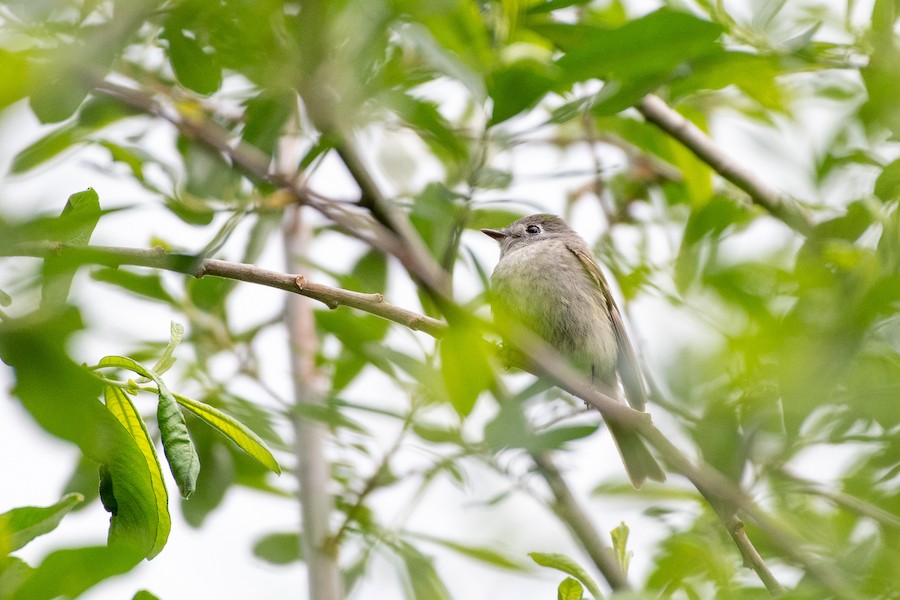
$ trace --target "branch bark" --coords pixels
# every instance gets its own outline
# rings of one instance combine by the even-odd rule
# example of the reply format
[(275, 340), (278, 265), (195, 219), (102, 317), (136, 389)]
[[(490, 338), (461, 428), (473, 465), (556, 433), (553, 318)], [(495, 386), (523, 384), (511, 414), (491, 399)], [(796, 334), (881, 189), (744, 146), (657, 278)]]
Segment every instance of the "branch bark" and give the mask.
[(647, 121), (655, 125), (678, 141), (724, 178), (749, 195), (752, 201), (802, 235), (809, 236), (813, 228), (811, 217), (793, 200), (771, 188), (750, 171), (732, 159), (701, 130), (668, 105), (658, 96), (649, 94), (636, 107)]
[(304, 276), (273, 271), (252, 265), (184, 254), (169, 253), (159, 247), (148, 249), (94, 246), (76, 246), (55, 242), (31, 242), (8, 247), (0, 245), (0, 256), (62, 257), (74, 264), (98, 264), (113, 267), (128, 265), (146, 267), (177, 272), (198, 278), (213, 276), (271, 287), (310, 298), (326, 304), (330, 309), (345, 306), (366, 312), (397, 323), (416, 331), (422, 331), (435, 338), (441, 338), (447, 329), (446, 323), (397, 306), (386, 302), (382, 294), (367, 294), (332, 287), (311, 281)]

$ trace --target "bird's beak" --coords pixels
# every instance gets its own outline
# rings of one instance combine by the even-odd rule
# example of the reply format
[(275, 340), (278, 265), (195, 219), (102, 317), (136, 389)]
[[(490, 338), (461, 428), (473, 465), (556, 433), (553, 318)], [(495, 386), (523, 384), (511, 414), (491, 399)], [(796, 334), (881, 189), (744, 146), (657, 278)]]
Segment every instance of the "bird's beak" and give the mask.
[(481, 229), (482, 232), (495, 240), (500, 241), (507, 237), (508, 237), (508, 233), (501, 230), (489, 229)]

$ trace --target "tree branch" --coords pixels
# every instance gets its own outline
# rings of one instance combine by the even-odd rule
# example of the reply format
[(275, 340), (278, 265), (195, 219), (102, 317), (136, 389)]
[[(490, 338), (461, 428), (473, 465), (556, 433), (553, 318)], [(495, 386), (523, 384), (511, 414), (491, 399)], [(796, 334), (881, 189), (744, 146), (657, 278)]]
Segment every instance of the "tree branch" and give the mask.
[(531, 457), (537, 467), (538, 471), (548, 485), (554, 497), (553, 509), (559, 517), (567, 526), (600, 571), (612, 589), (620, 591), (632, 589), (613, 551), (600, 537), (592, 521), (572, 493), (567, 483), (548, 453), (531, 453)]
[[(324, 383), (316, 364), (318, 341), (312, 306), (304, 297), (292, 295), (287, 298), (285, 318), (290, 346), (291, 365), (296, 411), (293, 418), (297, 464), (296, 470), (299, 489), (303, 552), (307, 570), (309, 597), (318, 600), (340, 600), (343, 596), (337, 545), (332, 543), (331, 522), (334, 504), (330, 491), (331, 467), (324, 448), (329, 430), (323, 423), (303, 416), (302, 407), (323, 407)], [(283, 234), (287, 267), (291, 270), (299, 267), (298, 257), (305, 256), (309, 233), (302, 222), (299, 205), (286, 213)]]
[(754, 202), (803, 236), (809, 236), (813, 228), (810, 216), (795, 202), (767, 185), (747, 169), (732, 159), (701, 130), (655, 95), (646, 95), (636, 107), (646, 119), (677, 140), (725, 179), (747, 193)]
[(312, 282), (302, 275), (295, 275), (268, 270), (253, 265), (167, 252), (160, 247), (145, 249), (93, 246), (75, 246), (54, 242), (31, 242), (8, 247), (0, 246), (0, 256), (62, 257), (74, 264), (98, 264), (113, 267), (128, 265), (147, 267), (177, 272), (198, 278), (213, 276), (267, 286), (314, 299), (325, 304), (330, 308), (345, 306), (366, 312), (438, 338), (445, 333), (447, 326), (444, 322), (388, 303), (382, 294), (370, 294), (351, 291)]

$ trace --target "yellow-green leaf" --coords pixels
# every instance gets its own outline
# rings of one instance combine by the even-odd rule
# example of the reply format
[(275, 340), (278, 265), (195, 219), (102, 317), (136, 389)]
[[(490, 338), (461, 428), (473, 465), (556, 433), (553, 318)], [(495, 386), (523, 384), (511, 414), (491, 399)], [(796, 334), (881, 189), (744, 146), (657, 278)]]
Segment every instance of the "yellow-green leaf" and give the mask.
[(182, 406), (224, 435), (245, 452), (271, 471), (280, 474), (281, 468), (274, 456), (259, 436), (247, 427), (229, 415), (207, 404), (180, 395), (174, 394), (176, 401)]
[(120, 389), (112, 386), (107, 386), (105, 390), (105, 401), (108, 409), (130, 434), (144, 459), (149, 473), (149, 477), (155, 503), (157, 519), (155, 540), (147, 558), (152, 558), (160, 552), (166, 543), (171, 527), (171, 519), (168, 510), (168, 494), (162, 476), (161, 468), (155, 448), (145, 425), (131, 399)]

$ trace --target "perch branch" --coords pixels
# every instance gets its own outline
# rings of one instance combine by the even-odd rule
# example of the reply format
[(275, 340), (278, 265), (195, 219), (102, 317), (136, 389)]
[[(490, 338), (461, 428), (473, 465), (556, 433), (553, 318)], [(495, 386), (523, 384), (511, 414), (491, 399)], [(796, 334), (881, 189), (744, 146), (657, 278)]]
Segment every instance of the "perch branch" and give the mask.
[(127, 265), (147, 267), (177, 272), (196, 277), (213, 276), (262, 285), (305, 296), (323, 303), (330, 308), (345, 306), (366, 312), (438, 338), (443, 335), (447, 327), (445, 322), (387, 303), (382, 294), (361, 293), (316, 283), (303, 276), (272, 271), (252, 265), (209, 258), (203, 259), (191, 255), (170, 253), (159, 247), (146, 249), (94, 246), (74, 246), (56, 242), (31, 242), (18, 245), (11, 248), (0, 246), (0, 256), (62, 257), (76, 264), (98, 264), (113, 267)]

